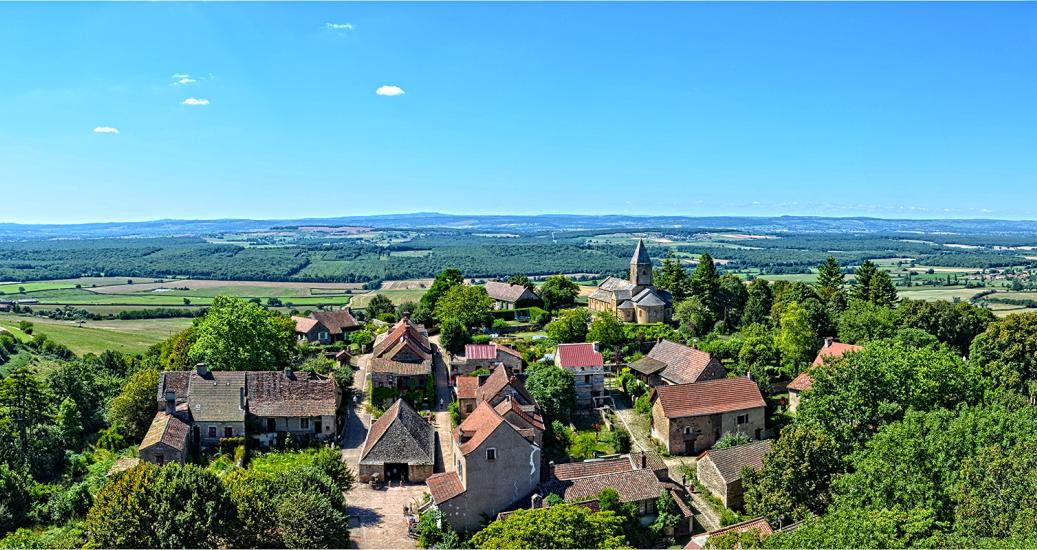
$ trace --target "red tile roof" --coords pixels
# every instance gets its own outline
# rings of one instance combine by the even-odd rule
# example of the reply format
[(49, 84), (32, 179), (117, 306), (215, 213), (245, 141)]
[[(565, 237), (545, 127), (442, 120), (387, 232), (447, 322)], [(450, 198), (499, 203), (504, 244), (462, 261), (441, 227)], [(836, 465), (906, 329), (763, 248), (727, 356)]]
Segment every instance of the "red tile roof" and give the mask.
[(821, 365), (825, 357), (840, 357), (849, 352), (860, 351), (862, 346), (847, 344), (835, 341), (826, 341), (818, 353), (811, 366)]
[(507, 366), (499, 365), (493, 369), (491, 373), (476, 390), (476, 397), (478, 402), (491, 401), (499, 395), (510, 386), (521, 398), (525, 404), (535, 404), (534, 398), (529, 394), (524, 385), (512, 372)]
[(797, 376), (794, 380), (787, 385), (787, 389), (791, 391), (800, 391), (800, 392), (808, 390), (812, 385), (812, 378), (808, 371), (804, 371)]
[(350, 330), (357, 327), (358, 324), (348, 309), (342, 309), (340, 310), (323, 311), (311, 312), (310, 317), (320, 322), (326, 327), (332, 335), (342, 334), (344, 330)]
[(455, 389), (458, 399), (475, 399), (476, 397), (478, 386), (478, 377), (472, 376), (458, 376), (455, 380)]
[(425, 480), (433, 500), (437, 505), (453, 498), (465, 492), (465, 489), (460, 480), (456, 472), (447, 472), (432, 475)]
[(757, 529), (763, 535), (769, 535), (773, 534), (773, 530), (765, 518), (759, 517), (736, 524), (725, 527), (724, 528), (709, 532), (709, 536), (717, 536), (732, 532), (749, 532)]
[(502, 417), (487, 402), (482, 402), (476, 408), (454, 431), (454, 436), (458, 440), (460, 449), (463, 454), (467, 455), (474, 451), (502, 424), (506, 423)]
[(428, 338), (427, 331), (410, 321), (409, 317), (405, 316), (383, 337), (378, 340), (374, 346), (373, 357), (393, 356), (398, 350), (396, 346), (403, 341), (418, 354), (427, 357), (431, 357), (431, 349)]
[(667, 418), (675, 418), (713, 414), (765, 407), (765, 402), (755, 382), (745, 377), (737, 377), (686, 384), (660, 386), (656, 388), (657, 397)]
[(318, 320), (305, 317), (295, 316), (291, 317), (295, 324), (295, 331), (301, 333), (306, 333), (313, 329), (318, 324)]
[(572, 344), (559, 344), (557, 351), (561, 367), (573, 367), (604, 366), (602, 354), (594, 350), (594, 344), (590, 343), (576, 343)]

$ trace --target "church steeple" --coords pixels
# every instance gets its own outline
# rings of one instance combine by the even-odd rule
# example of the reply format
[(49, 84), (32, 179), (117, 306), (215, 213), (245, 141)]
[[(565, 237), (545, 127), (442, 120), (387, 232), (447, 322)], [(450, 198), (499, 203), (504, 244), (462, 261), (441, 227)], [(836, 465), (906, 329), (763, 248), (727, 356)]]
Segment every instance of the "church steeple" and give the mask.
[(640, 287), (648, 287), (652, 286), (652, 262), (647, 252), (643, 239), (639, 239), (631, 259), (630, 264), (629, 278), (630, 282)]

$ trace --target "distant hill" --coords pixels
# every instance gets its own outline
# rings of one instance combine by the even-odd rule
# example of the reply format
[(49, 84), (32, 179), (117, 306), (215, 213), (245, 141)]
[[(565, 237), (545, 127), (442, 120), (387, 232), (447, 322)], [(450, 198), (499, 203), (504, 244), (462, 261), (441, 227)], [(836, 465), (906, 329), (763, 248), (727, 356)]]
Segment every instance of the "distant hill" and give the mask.
[(1028, 220), (1016, 221), (985, 219), (939, 219), (925, 220), (887, 219), (863, 217), (837, 218), (803, 216), (753, 217), (720, 216), (708, 217), (602, 215), (598, 216), (560, 214), (542, 215), (460, 215), (433, 213), (404, 214), (270, 220), (229, 219), (211, 220), (170, 220), (77, 224), (24, 224), (0, 223), (0, 240), (27, 240), (77, 238), (194, 236), (233, 232), (257, 231), (281, 227), (314, 226), (356, 226), (405, 229), (442, 228), (528, 233), (549, 231), (690, 228), (735, 230), (762, 232), (822, 233), (900, 233), (982, 235), (1037, 235), (1037, 221)]

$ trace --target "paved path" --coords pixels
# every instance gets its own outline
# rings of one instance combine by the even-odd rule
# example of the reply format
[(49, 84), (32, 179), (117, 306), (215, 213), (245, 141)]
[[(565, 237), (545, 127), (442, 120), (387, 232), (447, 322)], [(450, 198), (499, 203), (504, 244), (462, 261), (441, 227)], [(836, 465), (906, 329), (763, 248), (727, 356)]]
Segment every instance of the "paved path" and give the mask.
[(427, 487), (423, 484), (400, 484), (380, 489), (372, 489), (369, 485), (359, 484), (346, 494), (350, 531), (350, 548), (413, 548), (417, 543), (408, 537), (408, 516), (404, 514), (404, 507), (418, 503)]
[(361, 451), (371, 422), (370, 415), (365, 411), (366, 393), (367, 363), (370, 355), (362, 355), (358, 361), (358, 371), (354, 373), (353, 394), (359, 396), (347, 409), (347, 415), (343, 430), (340, 436), (343, 458), (351, 467), (358, 468)]
[(437, 457), (436, 472), (448, 472), (455, 471), (455, 467), (452, 452), (451, 436), (452, 425), (449, 410), (449, 406), (453, 399), (452, 391), (449, 385), (449, 375), (445, 358), (438, 345), (438, 335), (430, 337), (430, 341), (437, 345), (434, 348), (434, 364), (433, 369), (436, 398), (434, 406), (435, 427), (437, 432)]

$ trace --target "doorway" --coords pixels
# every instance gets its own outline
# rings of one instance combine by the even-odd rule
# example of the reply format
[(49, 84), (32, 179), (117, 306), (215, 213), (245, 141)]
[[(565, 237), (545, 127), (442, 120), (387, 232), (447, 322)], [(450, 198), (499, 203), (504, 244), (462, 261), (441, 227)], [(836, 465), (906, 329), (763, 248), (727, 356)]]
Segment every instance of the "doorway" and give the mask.
[(405, 463), (384, 463), (384, 475), (386, 481), (399, 481), (408, 482), (408, 465)]

